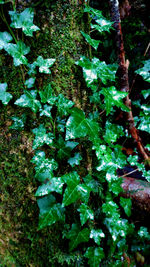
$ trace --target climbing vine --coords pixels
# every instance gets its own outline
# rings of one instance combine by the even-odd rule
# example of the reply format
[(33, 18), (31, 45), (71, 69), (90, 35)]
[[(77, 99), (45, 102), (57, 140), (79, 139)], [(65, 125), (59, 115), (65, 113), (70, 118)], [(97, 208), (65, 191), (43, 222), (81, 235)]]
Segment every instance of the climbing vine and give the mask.
[[(66, 98), (62, 93), (57, 94), (50, 83), (42, 88), (37, 88), (36, 83), (39, 72), (50, 76), (52, 67), (57, 61), (53, 58), (44, 58), (38, 55), (35, 61), (31, 62), (27, 55), (32, 52), (23, 40), (15, 36), (12, 29), (21, 29), (23, 36), (33, 37), (33, 32), (41, 30), (33, 23), (34, 11), (29, 7), (18, 13), (15, 9), (8, 12), (12, 23), (8, 26), (3, 10), (4, 1), (0, 1), (2, 9), (1, 16), (8, 27), (8, 32), (0, 32), (0, 48), (13, 58), (13, 65), (20, 68), (24, 85), (24, 93), (14, 100), (6, 81), (0, 84), (0, 99), (5, 106), (12, 102), (16, 107), (26, 109), (36, 119), (30, 130), (34, 136), (32, 146), (34, 154), (32, 161), (35, 171), (35, 178), (39, 185), (35, 193), (39, 210), (38, 231), (57, 223), (62, 231), (62, 237), (68, 246), (68, 252), (72, 257), (72, 262), (76, 263), (76, 257), (78, 253), (84, 265), (88, 262), (89, 266), (116, 266), (122, 266), (122, 262), (126, 265), (136, 245), (131, 240), (137, 235), (134, 224), (130, 219), (132, 202), (120, 195), (123, 191), (122, 186), (122, 177), (118, 175), (118, 170), (122, 169), (127, 165), (136, 165), (143, 173), (146, 180), (150, 181), (149, 172), (142, 162), (138, 161), (137, 155), (128, 157), (123, 153), (122, 146), (119, 141), (120, 137), (128, 138), (127, 130), (121, 125), (115, 124), (114, 115), (116, 111), (130, 112), (130, 107), (123, 102), (128, 95), (128, 91), (119, 90), (116, 79), (118, 64), (109, 64), (96, 57), (92, 57), (92, 48), (96, 50), (102, 45), (102, 41), (93, 39), (89, 33), (81, 32), (90, 47), (89, 57), (82, 55), (75, 63), (83, 74), (89, 96), (88, 100), (90, 104), (89, 110), (82, 110), (77, 107), (76, 103)], [(90, 30), (106, 36), (113, 28), (113, 22), (103, 16), (102, 12), (86, 5), (84, 11), (90, 18)], [(140, 115), (135, 119), (138, 129), (149, 132), (148, 119), (148, 105), (142, 105)], [(21, 131), (27, 122), (26, 113), (18, 117), (13, 115), (12, 119), (13, 123), (9, 128), (13, 130)], [(149, 59), (135, 72), (148, 82), (150, 81), (149, 70)], [(139, 248), (141, 239), (150, 240), (150, 236), (146, 227), (139, 227), (138, 232), (138, 244)], [(148, 91), (142, 90), (143, 97), (148, 98)], [(130, 267), (135, 264), (130, 261)], [(134, 104), (139, 106), (140, 102)], [(130, 240), (130, 247), (127, 241)]]

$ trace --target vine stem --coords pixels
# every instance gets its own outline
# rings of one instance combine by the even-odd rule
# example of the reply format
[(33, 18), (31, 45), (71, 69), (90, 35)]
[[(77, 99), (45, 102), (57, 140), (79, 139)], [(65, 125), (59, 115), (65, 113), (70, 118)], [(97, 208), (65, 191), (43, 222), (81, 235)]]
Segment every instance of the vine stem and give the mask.
[(128, 131), (136, 142), (137, 148), (140, 153), (146, 161), (150, 166), (150, 158), (145, 149), (143, 146), (141, 139), (135, 126), (132, 110), (131, 103), (131, 101), (129, 97), (129, 84), (128, 71), (129, 63), (128, 59), (126, 62), (125, 58), (125, 54), (123, 38), (120, 15), (119, 8), (119, 1), (117, 0), (109, 0), (111, 17), (114, 24), (113, 24), (116, 34), (116, 44), (118, 56), (118, 64), (119, 62), (118, 74), (120, 85), (120, 90), (124, 92), (128, 92), (128, 94), (125, 98), (125, 104), (130, 110), (130, 111), (126, 113), (126, 115), (128, 123)]

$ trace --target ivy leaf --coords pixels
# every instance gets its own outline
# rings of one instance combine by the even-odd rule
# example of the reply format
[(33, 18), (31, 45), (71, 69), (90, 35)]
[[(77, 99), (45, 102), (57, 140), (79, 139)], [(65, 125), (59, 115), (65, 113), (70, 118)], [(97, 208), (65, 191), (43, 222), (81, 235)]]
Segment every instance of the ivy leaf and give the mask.
[(15, 122), (8, 128), (12, 129), (17, 130), (22, 130), (24, 128), (24, 124), (26, 121), (26, 115), (24, 114), (20, 117), (18, 117), (14, 116), (10, 118)]
[(80, 193), (78, 191), (78, 185), (80, 182), (80, 178), (78, 174), (76, 173), (78, 172), (71, 172), (73, 173), (69, 173), (63, 176), (62, 177), (63, 181), (67, 184), (67, 188), (65, 190), (63, 197), (62, 205), (65, 206), (71, 205), (70, 204), (75, 202), (76, 200), (80, 198)]
[(150, 82), (150, 58), (149, 60), (143, 61), (144, 66), (141, 68), (135, 71), (136, 73), (142, 76), (145, 81)]
[(104, 18), (101, 18), (95, 21), (99, 24), (98, 25), (96, 24), (91, 24), (91, 28), (94, 29), (95, 29), (101, 33), (105, 31), (109, 32), (110, 30), (111, 28), (112, 30), (112, 25), (113, 23), (109, 21)]
[(66, 237), (71, 240), (69, 244), (70, 250), (71, 251), (75, 248), (81, 243), (84, 242), (88, 242), (89, 238), (90, 230), (87, 228), (85, 228), (82, 230), (81, 231), (77, 224), (72, 224), (72, 228), (71, 229), (68, 233)]
[(146, 89), (148, 90), (142, 90), (141, 92), (145, 99), (148, 97), (149, 97), (150, 93), (150, 89)]
[(81, 225), (83, 226), (86, 222), (88, 219), (93, 220), (94, 220), (94, 214), (93, 210), (92, 210), (85, 204), (81, 204), (80, 208), (78, 210), (80, 213), (80, 217)]
[(75, 153), (74, 157), (73, 157), (68, 160), (68, 162), (73, 168), (75, 165), (79, 165), (81, 160), (82, 160), (82, 155), (81, 157), (80, 153)]
[(150, 115), (148, 114), (145, 115), (144, 113), (142, 118), (141, 116), (140, 119), (140, 123), (137, 128), (140, 130), (145, 131), (149, 133), (150, 133)]
[(66, 140), (78, 138), (83, 137), (85, 137), (87, 134), (91, 140), (98, 138), (98, 134), (99, 128), (98, 124), (96, 122), (89, 119), (85, 118), (85, 115), (83, 111), (79, 109), (75, 108), (74, 107), (71, 111), (71, 115), (68, 120), (66, 124)]
[(120, 197), (120, 204), (123, 208), (125, 212), (128, 217), (131, 215), (131, 209), (132, 203), (131, 199), (127, 199), (127, 198)]
[(127, 220), (120, 218), (116, 216), (117, 217), (113, 217), (107, 218), (104, 220), (104, 223), (107, 227), (108, 228), (113, 240), (113, 241), (118, 242), (121, 236), (121, 238), (126, 238), (126, 236), (128, 232), (130, 227), (128, 226), (130, 226)]
[(9, 33), (5, 31), (6, 32), (0, 32), (0, 50), (4, 48), (5, 50), (5, 46), (11, 41), (12, 41), (13, 38), (12, 37)]
[(19, 65), (23, 64), (27, 65), (27, 61), (28, 62), (26, 57), (24, 56), (29, 53), (30, 49), (29, 47), (25, 45), (22, 41), (18, 41), (17, 44), (10, 43), (5, 46), (5, 50), (6, 50), (8, 54), (12, 56), (14, 60), (14, 64), (15, 66), (19, 66)]
[(51, 159), (45, 158), (45, 152), (43, 151), (37, 151), (31, 161), (33, 163), (36, 165), (35, 168), (35, 169), (37, 173), (37, 174), (46, 172), (47, 171), (52, 174), (54, 170), (55, 170), (59, 167), (58, 166), (57, 162), (53, 159)]
[(36, 66), (40, 67), (39, 68), (39, 72), (43, 73), (50, 74), (51, 72), (49, 68), (53, 65), (56, 60), (51, 58), (45, 59), (44, 60), (42, 56), (38, 56), (37, 60), (36, 61)]
[(102, 92), (103, 96), (104, 94), (105, 100), (104, 99), (106, 106), (106, 115), (107, 115), (111, 112), (111, 108), (114, 106), (116, 106), (120, 108), (124, 111), (129, 112), (130, 110), (129, 108), (124, 105), (122, 100), (124, 100), (122, 99), (128, 95), (128, 93), (126, 92), (119, 91), (113, 86), (112, 86), (108, 88), (102, 88), (101, 94)]
[(82, 56), (79, 61), (76, 62), (77, 65), (81, 66), (83, 70), (83, 74), (88, 87), (92, 86), (92, 83), (97, 80), (99, 79), (97, 78), (101, 79), (102, 83), (106, 85), (107, 81), (115, 81), (115, 75), (117, 70), (117, 66), (116, 64), (108, 65), (103, 61), (102, 63), (98, 58), (94, 57), (91, 62), (88, 58), (87, 58), (84, 56)]
[(118, 217), (118, 208), (119, 208), (117, 204), (116, 203), (112, 201), (109, 201), (105, 203), (102, 205), (102, 211), (108, 215), (106, 216), (113, 217), (111, 218), (116, 217), (116, 213)]
[(90, 238), (93, 238), (96, 244), (99, 245), (100, 245), (101, 238), (104, 238), (105, 236), (105, 235), (101, 229), (96, 229), (98, 230), (92, 229), (90, 234)]
[(7, 88), (7, 83), (0, 83), (0, 99), (4, 105), (7, 105), (8, 103), (12, 98), (13, 97), (10, 93), (6, 92)]
[(15, 101), (15, 104), (22, 107), (28, 107), (32, 109), (32, 111), (36, 113), (41, 107), (40, 101), (38, 100), (36, 100), (37, 92), (36, 90), (31, 90), (30, 92), (28, 91), (24, 91), (24, 92), (23, 96), (22, 94), (20, 98)]
[(51, 86), (50, 84), (44, 88), (44, 91), (39, 91), (40, 99), (41, 97), (41, 102), (45, 104), (45, 103), (49, 103), (50, 105), (54, 105), (56, 101), (57, 97), (53, 95), (53, 91)]
[(35, 138), (33, 142), (33, 149), (35, 149), (39, 147), (45, 145), (43, 144), (51, 145), (53, 141), (54, 137), (55, 136), (51, 133), (46, 133), (46, 129), (43, 124), (40, 124), (38, 128), (33, 129), (32, 131), (35, 135)]
[(63, 186), (64, 182), (62, 181), (61, 177), (55, 177), (51, 179), (49, 179), (49, 181), (47, 183), (40, 186), (38, 188), (35, 194), (36, 198), (38, 195), (39, 197), (42, 196), (47, 195), (52, 192), (56, 192), (60, 194), (62, 194)]
[(11, 22), (10, 26), (17, 29), (22, 28), (23, 32), (28, 36), (33, 36), (33, 32), (39, 30), (41, 30), (37, 26), (33, 24), (34, 12), (32, 8), (26, 8), (23, 12), (19, 13), (18, 13), (15, 11), (9, 11), (9, 13), (11, 18), (12, 24)]
[(144, 239), (150, 240), (150, 235), (147, 228), (148, 227), (144, 227), (142, 225), (138, 231), (138, 233), (139, 237), (143, 240)]
[(90, 35), (87, 34), (82, 31), (81, 32), (82, 34), (88, 43), (89, 43), (96, 51), (98, 47), (100, 42), (102, 41), (92, 39), (90, 36)]
[(123, 127), (119, 126), (120, 125), (113, 124), (107, 121), (105, 126), (106, 130), (104, 137), (105, 141), (108, 143), (112, 143), (116, 142), (119, 137), (124, 136)]
[(93, 8), (89, 6), (86, 6), (84, 10), (84, 12), (86, 12), (90, 13), (93, 17), (94, 18), (95, 17), (99, 19), (99, 18), (103, 17), (102, 12), (99, 10)]
[(35, 78), (32, 77), (30, 78), (29, 79), (25, 81), (25, 86), (26, 84), (27, 88), (32, 88), (35, 82)]
[(68, 146), (67, 142), (65, 142), (63, 138), (61, 137), (63, 136), (59, 136), (58, 140), (56, 144), (56, 146), (58, 149), (57, 157), (60, 159), (65, 159), (69, 157), (70, 157), (71, 151), (78, 143), (74, 144), (71, 145), (71, 143), (76, 143), (74, 142), (70, 142), (70, 146), (69, 144)]
[(63, 94), (59, 94), (57, 100), (57, 106), (60, 117), (61, 116), (65, 115), (64, 116), (68, 115), (70, 108), (75, 104), (70, 100), (69, 100), (66, 98), (65, 98)]
[(49, 226), (57, 222), (58, 221), (64, 221), (65, 219), (65, 215), (64, 213), (65, 209), (61, 207), (61, 204), (59, 203), (55, 204), (56, 200), (55, 199), (52, 195), (48, 195), (48, 196), (42, 198), (38, 200), (37, 201), (38, 205), (40, 209), (39, 220), (39, 230), (43, 229), (44, 227)]
[(52, 106), (50, 106), (46, 104), (47, 105), (44, 105), (43, 109), (40, 109), (40, 116), (44, 116), (48, 117), (52, 119), (52, 115), (51, 112)]
[(39, 182), (44, 183), (49, 180), (53, 178), (53, 174), (52, 171), (46, 170), (42, 172), (37, 172), (35, 175), (35, 177)]
[(105, 257), (103, 250), (103, 248), (99, 247), (88, 247), (88, 249), (87, 249), (85, 254), (84, 255), (87, 259), (88, 257), (88, 262), (91, 267), (99, 267), (100, 265), (101, 260)]

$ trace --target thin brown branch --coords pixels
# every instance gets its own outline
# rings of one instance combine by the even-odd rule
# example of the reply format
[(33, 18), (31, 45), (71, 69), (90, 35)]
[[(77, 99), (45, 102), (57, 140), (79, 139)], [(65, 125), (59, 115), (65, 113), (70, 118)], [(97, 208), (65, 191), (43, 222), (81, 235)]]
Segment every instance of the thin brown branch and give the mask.
[[(112, 20), (115, 23), (113, 24), (116, 34), (116, 44), (118, 55), (118, 64), (119, 62), (118, 74), (120, 85), (120, 90), (129, 93), (129, 83), (128, 72), (129, 62), (125, 60), (125, 52), (124, 47), (123, 36), (121, 26), (121, 22), (119, 10), (119, 1), (117, 0), (109, 0), (110, 4), (110, 8)], [(125, 114), (128, 114), (126, 115), (128, 123), (128, 130), (131, 135), (136, 142), (137, 146), (137, 148), (140, 153), (148, 163), (150, 159), (149, 156), (145, 150), (138, 132), (135, 126), (132, 110), (131, 103), (131, 101), (128, 94), (126, 98), (125, 99), (125, 105), (131, 110)]]

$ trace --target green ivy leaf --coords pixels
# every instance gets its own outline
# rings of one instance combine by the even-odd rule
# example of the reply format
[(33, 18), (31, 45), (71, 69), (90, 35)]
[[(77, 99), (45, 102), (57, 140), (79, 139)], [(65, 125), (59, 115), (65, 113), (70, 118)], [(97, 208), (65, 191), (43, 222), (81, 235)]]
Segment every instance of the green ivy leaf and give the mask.
[(7, 83), (0, 83), (0, 99), (4, 105), (7, 105), (8, 103), (12, 98), (13, 97), (10, 93), (6, 92), (7, 88)]
[(9, 11), (9, 13), (11, 18), (12, 24), (11, 22), (10, 26), (17, 29), (22, 28), (23, 32), (28, 36), (33, 36), (33, 32), (39, 30), (41, 30), (37, 26), (33, 24), (34, 12), (32, 8), (26, 8), (23, 12), (19, 13), (18, 13), (15, 11)]
[(85, 228), (82, 230), (81, 231), (77, 224), (72, 224), (72, 228), (71, 229), (68, 233), (66, 237), (71, 240), (69, 244), (70, 250), (71, 251), (75, 248), (81, 243), (84, 242), (88, 242), (89, 238), (90, 230), (87, 228)]
[(49, 180), (53, 178), (53, 174), (52, 171), (46, 170), (42, 172), (37, 172), (35, 175), (35, 177), (39, 182), (44, 183)]
[(123, 208), (125, 212), (128, 217), (131, 215), (131, 211), (132, 203), (131, 199), (127, 199), (127, 198), (120, 197), (120, 204)]
[(88, 249), (87, 249), (85, 254), (84, 255), (87, 259), (88, 257), (88, 262), (91, 267), (99, 267), (100, 265), (101, 260), (105, 257), (103, 250), (103, 248), (99, 247), (88, 247)]
[(27, 59), (24, 55), (28, 54), (30, 50), (30, 48), (25, 45), (22, 41), (18, 41), (17, 44), (14, 44), (10, 43), (5, 46), (5, 50), (6, 50), (8, 54), (12, 56), (14, 60), (14, 64), (15, 66), (19, 66), (19, 65), (23, 64), (27, 65)]
[(84, 12), (88, 12), (89, 13), (94, 17), (98, 18), (98, 19), (103, 17), (102, 12), (99, 10), (93, 8), (89, 6), (86, 6), (84, 10)]
[(82, 160), (82, 155), (81, 157), (80, 153), (75, 153), (74, 157), (73, 157), (68, 160), (68, 162), (73, 168), (75, 165), (79, 165), (81, 160)]
[(20, 117), (18, 117), (14, 116), (10, 118), (15, 122), (8, 128), (12, 129), (17, 130), (22, 130), (24, 128), (24, 124), (26, 121), (26, 115), (24, 114)]
[(55, 177), (51, 179), (49, 179), (49, 181), (47, 183), (40, 186), (38, 188), (35, 194), (36, 198), (38, 195), (39, 197), (42, 196), (47, 195), (52, 192), (56, 192), (60, 194), (62, 194), (63, 187), (64, 183), (61, 178), (61, 177)]
[(35, 76), (34, 78), (33, 77), (29, 78), (29, 79), (25, 81), (25, 86), (26, 84), (27, 88), (32, 88), (35, 82)]
[(91, 28), (94, 29), (95, 29), (101, 33), (105, 31), (110, 32), (110, 29), (112, 29), (112, 24), (114, 23), (107, 20), (104, 18), (99, 18), (101, 19), (97, 19), (96, 21), (98, 24), (99, 25), (95, 24), (91, 24)]
[(35, 138), (33, 142), (33, 149), (35, 149), (39, 147), (45, 145), (43, 144), (51, 145), (53, 141), (54, 137), (55, 136), (51, 133), (46, 133), (46, 129), (43, 124), (40, 124), (38, 128), (33, 129), (32, 131), (35, 135)]
[(87, 134), (91, 140), (98, 138), (99, 132), (98, 134), (99, 128), (99, 127), (97, 123), (96, 122), (89, 119), (85, 118), (85, 115), (83, 111), (79, 109), (75, 108), (74, 107), (71, 111), (71, 115), (68, 120), (66, 124), (66, 140), (78, 138), (83, 137), (85, 137)]
[(150, 58), (149, 60), (143, 61), (144, 66), (141, 68), (135, 71), (136, 73), (142, 76), (145, 81), (150, 82)]
[(49, 195), (47, 196), (42, 198), (38, 200), (37, 200), (39, 208), (40, 208), (39, 221), (39, 230), (43, 229), (44, 227), (49, 226), (57, 222), (58, 221), (64, 221), (65, 219), (65, 213), (64, 215), (65, 210), (66, 209), (62, 208), (60, 203), (55, 204), (55, 199), (53, 196)]
[(44, 60), (42, 56), (38, 56), (37, 60), (36, 61), (36, 66), (40, 67), (39, 68), (39, 72), (43, 73), (50, 74), (51, 72), (49, 68), (53, 65), (56, 60), (51, 58), (45, 59)]
[(145, 99), (148, 97), (149, 97), (150, 93), (150, 89), (146, 89), (148, 90), (142, 90), (141, 92)]
[(41, 107), (40, 101), (38, 100), (36, 100), (37, 92), (36, 90), (31, 90), (30, 92), (28, 91), (24, 91), (24, 92), (23, 96), (22, 94), (20, 98), (15, 101), (15, 104), (22, 107), (28, 107), (32, 109), (32, 111), (36, 113)]
[(101, 94), (102, 92), (103, 96), (104, 94), (105, 100), (104, 99), (106, 106), (106, 112), (107, 116), (111, 111), (111, 108), (114, 106), (116, 106), (120, 108), (124, 111), (129, 112), (130, 110), (129, 108), (124, 105), (122, 100), (124, 100), (122, 99), (128, 95), (128, 93), (126, 92), (119, 91), (113, 86), (112, 86), (108, 88), (102, 88)]
[(143, 117), (140, 117), (139, 122), (140, 120), (140, 123), (137, 128), (140, 130), (145, 131), (149, 133), (150, 133), (150, 115), (149, 114), (147, 115), (143, 114)]
[(65, 159), (70, 157), (71, 153), (71, 151), (79, 144), (76, 142), (70, 142), (72, 141), (68, 142), (70, 141), (65, 142), (63, 138), (61, 137), (63, 136), (59, 136), (58, 140), (56, 144), (56, 146), (58, 149), (57, 157), (60, 159)]
[(52, 115), (51, 112), (52, 106), (50, 106), (46, 104), (46, 105), (43, 106), (43, 109), (40, 109), (40, 116), (44, 116), (48, 117), (52, 119)]
[(66, 98), (65, 98), (63, 94), (59, 94), (57, 100), (57, 105), (58, 111), (60, 116), (64, 116), (63, 115), (65, 116), (69, 114), (70, 108), (75, 104), (70, 100), (69, 100)]
[(92, 39), (90, 36), (90, 35), (87, 34), (82, 31), (81, 32), (87, 42), (88, 42), (96, 51), (98, 47), (100, 42), (102, 41)]
[(13, 38), (12, 37), (9, 33), (5, 31), (6, 32), (0, 32), (0, 50), (4, 48), (5, 50), (5, 46), (11, 41), (12, 41)]
[(123, 127), (119, 126), (120, 125), (113, 124), (108, 121), (107, 121), (105, 126), (106, 130), (104, 137), (105, 141), (108, 143), (112, 143), (116, 142), (119, 137), (124, 136)]
[(95, 243), (98, 245), (100, 245), (101, 238), (104, 238), (105, 236), (105, 235), (101, 229), (95, 229), (97, 230), (93, 229), (92, 229), (90, 234), (90, 238), (94, 239)]
[(116, 64), (108, 65), (104, 62), (101, 62), (98, 58), (94, 57), (91, 62), (88, 58), (87, 58), (84, 56), (82, 56), (79, 61), (78, 61), (75, 63), (83, 68), (83, 74), (88, 87), (90, 87), (91, 86), (93, 82), (98, 80), (98, 78), (101, 79), (102, 83), (105, 84), (109, 81), (115, 81), (115, 75), (117, 70), (117, 66)]
[(37, 174), (46, 172), (47, 171), (51, 173), (52, 174), (54, 170), (55, 170), (59, 167), (58, 166), (57, 162), (53, 159), (51, 159), (45, 158), (45, 152), (43, 151), (36, 151), (35, 155), (32, 159), (31, 162), (35, 164), (36, 165), (35, 169), (37, 173)]
[(147, 227), (144, 227), (142, 225), (138, 231), (138, 233), (139, 237), (143, 240), (144, 239), (150, 240), (150, 233), (148, 231)]
[(106, 216), (113, 217), (111, 218), (116, 217), (116, 213), (118, 217), (118, 208), (119, 208), (117, 204), (116, 203), (112, 201), (108, 201), (108, 202), (103, 204), (102, 207), (102, 211), (106, 214), (108, 215)]
[(128, 232), (130, 227), (129, 228), (129, 224), (127, 220), (120, 218), (116, 216), (114, 217), (106, 218), (104, 221), (104, 223), (107, 227), (108, 228), (113, 240), (113, 241), (118, 242), (120, 238), (123, 239), (121, 238), (126, 238), (126, 236)]
[(72, 203), (73, 203), (78, 199), (80, 198), (80, 193), (78, 191), (78, 186), (80, 182), (80, 178), (78, 174), (76, 173), (78, 172), (71, 172), (73, 173), (69, 173), (63, 176), (62, 177), (63, 181), (67, 184), (67, 188), (66, 188), (63, 196), (63, 200), (62, 202), (63, 206), (67, 206), (71, 204)]
[(57, 97), (53, 95), (53, 90), (50, 84), (44, 88), (44, 91), (39, 91), (40, 96), (41, 100), (41, 102), (45, 104), (46, 103), (51, 104), (49, 105), (54, 105), (56, 101)]
[(92, 210), (85, 204), (81, 204), (80, 208), (78, 210), (80, 213), (80, 219), (82, 227), (85, 223), (86, 223), (88, 219), (93, 220), (94, 220), (94, 214), (93, 210)]

